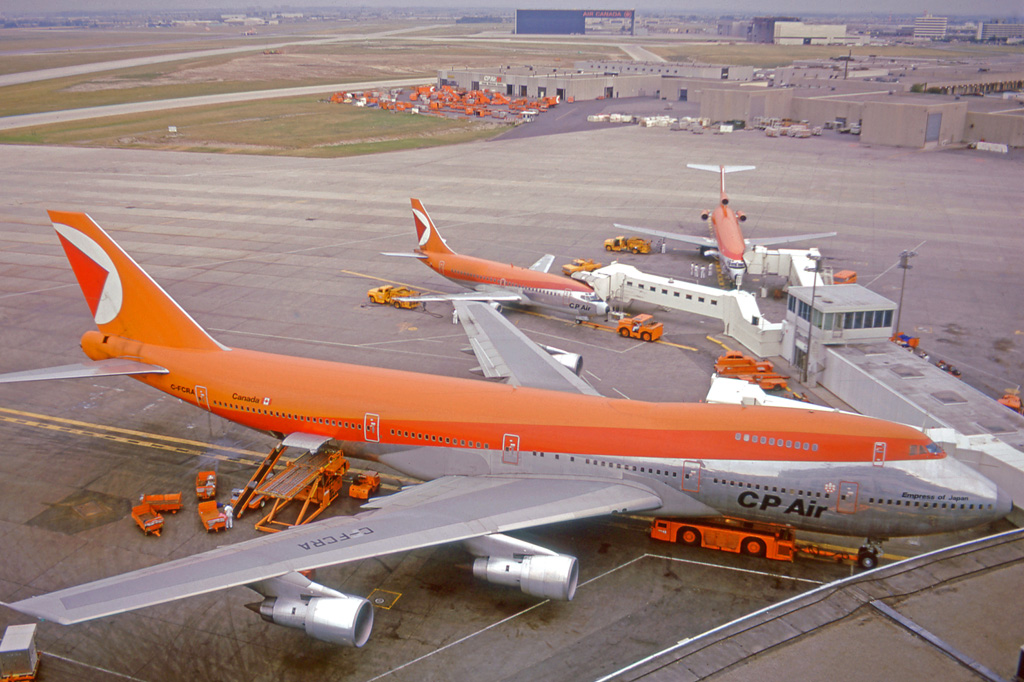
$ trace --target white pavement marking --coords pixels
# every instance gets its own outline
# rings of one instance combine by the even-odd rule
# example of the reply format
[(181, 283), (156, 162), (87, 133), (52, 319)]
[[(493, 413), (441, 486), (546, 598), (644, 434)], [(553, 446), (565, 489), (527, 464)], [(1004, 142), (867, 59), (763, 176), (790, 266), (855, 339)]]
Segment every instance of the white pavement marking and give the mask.
[[(821, 581), (799, 578), (761, 571), (726, 566), (710, 562), (703, 562), (676, 558), (668, 556), (645, 553), (580, 584), (580, 588), (584, 587), (633, 564), (645, 559), (664, 559), (677, 562), (705, 566), (775, 578), (811, 583), (819, 586), (825, 584)], [(369, 679), (365, 682), (375, 682), (473, 638), (534, 610), (549, 603), (551, 599), (547, 599), (452, 642)]]

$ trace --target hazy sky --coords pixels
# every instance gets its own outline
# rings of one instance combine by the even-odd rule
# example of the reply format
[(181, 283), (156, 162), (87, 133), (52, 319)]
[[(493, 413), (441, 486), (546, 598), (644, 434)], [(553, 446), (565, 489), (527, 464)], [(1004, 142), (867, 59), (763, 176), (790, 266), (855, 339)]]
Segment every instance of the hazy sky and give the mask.
[[(620, 2), (572, 0), (398, 0), (312, 0), (308, 6), (344, 8), (372, 7), (434, 7), (494, 9), (508, 11), (518, 8), (570, 9), (633, 8), (642, 11), (670, 12), (674, 14), (697, 13), (725, 14), (734, 13), (763, 15), (778, 14), (874, 14), (884, 16), (891, 14), (923, 15), (928, 11), (937, 16), (1015, 17), (1024, 22), (1024, 0), (861, 0), (683, 0), (640, 0)], [(216, 7), (237, 11), (248, 8), (269, 9), (293, 9), (307, 6), (297, 2), (286, 3), (275, 0), (34, 0), (0, 0), (0, 14), (22, 14), (28, 12), (79, 12), (119, 10), (151, 10), (164, 11), (176, 9), (205, 10)]]

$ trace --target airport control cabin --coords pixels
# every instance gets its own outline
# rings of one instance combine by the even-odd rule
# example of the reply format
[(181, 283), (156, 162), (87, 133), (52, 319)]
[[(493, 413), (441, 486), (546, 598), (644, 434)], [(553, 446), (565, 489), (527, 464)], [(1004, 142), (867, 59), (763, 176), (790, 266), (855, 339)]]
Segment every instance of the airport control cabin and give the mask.
[(808, 383), (817, 383), (815, 378), (823, 369), (823, 346), (884, 341), (891, 337), (896, 303), (857, 284), (791, 287), (788, 291), (786, 322), (782, 343), (782, 355), (795, 367), (806, 368)]

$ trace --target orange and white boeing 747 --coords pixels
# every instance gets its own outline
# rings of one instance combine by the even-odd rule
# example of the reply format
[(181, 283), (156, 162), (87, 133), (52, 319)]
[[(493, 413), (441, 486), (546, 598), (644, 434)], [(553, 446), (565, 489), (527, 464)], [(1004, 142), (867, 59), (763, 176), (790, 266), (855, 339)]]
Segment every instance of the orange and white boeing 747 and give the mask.
[(419, 200), (411, 199), (412, 208), (419, 248), (413, 253), (387, 253), (383, 255), (418, 258), (434, 271), (452, 281), (473, 290), (474, 293), (425, 295), (400, 299), (419, 301), (483, 301), (499, 306), (503, 303), (523, 305), (538, 305), (571, 313), (579, 317), (589, 317), (608, 314), (610, 308), (590, 287), (579, 281), (548, 272), (554, 259), (553, 255), (545, 255), (529, 268), (458, 254), (451, 250)]
[(834, 232), (782, 237), (744, 238), (739, 223), (746, 220), (745, 214), (733, 210), (729, 205), (729, 199), (725, 190), (725, 177), (727, 173), (753, 170), (755, 166), (717, 166), (688, 164), (688, 168), (720, 173), (720, 205), (712, 211), (702, 211), (701, 220), (711, 220), (714, 237), (698, 237), (633, 226), (615, 225), (618, 227), (699, 246), (702, 256), (719, 259), (721, 271), (740, 288), (746, 268), (745, 253), (750, 246), (769, 246), (836, 236)]
[(282, 532), (8, 604), (12, 609), (67, 625), (235, 586), (248, 586), (263, 596), (256, 609), (268, 622), (301, 629), (314, 638), (359, 647), (368, 640), (374, 612), (367, 600), (310, 581), (301, 571), (458, 541), (474, 556), (474, 575), (543, 598), (571, 600), (577, 586), (577, 559), (503, 534), (508, 531), (613, 513), (645, 513), (665, 517), (712, 519), (725, 517), (877, 539), (951, 531), (996, 520), (1010, 511), (1010, 500), (995, 484), (952, 458), (916, 428), (846, 413), (754, 406), (646, 402), (606, 398), (551, 358), (486, 303), (455, 301), (477, 353), (507, 367), (511, 385), (390, 370), (230, 348), (212, 338), (86, 214), (55, 212), (49, 214), (99, 330), (86, 332), (80, 341), (88, 362), (0, 376), (2, 382), (124, 374), (213, 414), (312, 450), (332, 440), (427, 482), (369, 502), (361, 514), (323, 519)]

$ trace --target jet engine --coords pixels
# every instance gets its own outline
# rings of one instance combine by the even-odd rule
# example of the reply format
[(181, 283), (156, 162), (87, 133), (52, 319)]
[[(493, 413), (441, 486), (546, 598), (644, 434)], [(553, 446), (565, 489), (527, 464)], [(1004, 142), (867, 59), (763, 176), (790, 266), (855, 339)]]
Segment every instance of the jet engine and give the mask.
[(473, 572), (476, 577), (492, 583), (519, 587), (526, 594), (540, 598), (570, 601), (574, 596), (578, 581), (578, 560), (573, 556), (558, 554), (548, 549), (499, 534), (470, 539), (464, 543), (468, 550), (477, 556), (473, 565)]
[(747, 220), (747, 216), (742, 212), (737, 211), (736, 214), (737, 217), (740, 222), (744, 222)]
[(704, 210), (701, 214), (701, 220), (708, 220), (710, 216), (710, 211), (706, 210)]
[(581, 355), (573, 353), (554, 347), (538, 344), (542, 349), (548, 353), (560, 364), (564, 366), (578, 376), (579, 376), (582, 370), (583, 359)]
[(266, 621), (282, 626), (303, 629), (308, 636), (316, 639), (346, 646), (361, 647), (367, 642), (373, 626), (373, 610), (369, 601), (363, 598), (345, 594), (311, 581), (298, 573), (291, 573), (248, 585), (266, 597), (262, 602), (246, 606), (257, 613)]

